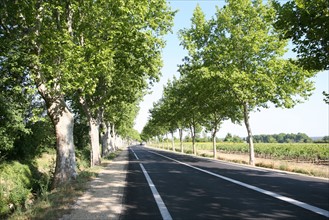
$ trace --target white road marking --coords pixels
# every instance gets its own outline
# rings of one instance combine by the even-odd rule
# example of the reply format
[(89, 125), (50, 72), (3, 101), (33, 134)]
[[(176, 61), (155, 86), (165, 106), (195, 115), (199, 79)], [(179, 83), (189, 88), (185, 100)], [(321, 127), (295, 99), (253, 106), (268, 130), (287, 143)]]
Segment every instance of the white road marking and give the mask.
[(138, 161), (139, 159), (137, 155), (136, 155), (133, 149), (131, 149), (131, 150), (136, 158)]
[[(139, 164), (145, 177), (152, 192), (154, 198), (162, 216), (163, 220), (172, 220), (172, 218), (160, 195), (155, 186), (149, 175), (142, 164), (140, 162)], [(139, 159), (135, 152), (134, 152), (132, 148), (131, 150), (138, 161)]]
[(160, 195), (157, 190), (150, 177), (142, 164), (140, 164), (140, 166), (145, 176), (153, 194), (155, 200), (160, 211), (161, 215), (164, 220), (172, 220), (172, 218)]
[(264, 194), (275, 198), (289, 203), (295, 205), (313, 212), (326, 217), (329, 218), (329, 211), (308, 204), (279, 194), (266, 190), (260, 188), (255, 186), (238, 181), (218, 174), (199, 168), (183, 162), (174, 159), (163, 155), (152, 151), (147, 151), (149, 152), (165, 158), (174, 161), (178, 163), (189, 167), (200, 171), (211, 175), (225, 180), (236, 184), (253, 190)]

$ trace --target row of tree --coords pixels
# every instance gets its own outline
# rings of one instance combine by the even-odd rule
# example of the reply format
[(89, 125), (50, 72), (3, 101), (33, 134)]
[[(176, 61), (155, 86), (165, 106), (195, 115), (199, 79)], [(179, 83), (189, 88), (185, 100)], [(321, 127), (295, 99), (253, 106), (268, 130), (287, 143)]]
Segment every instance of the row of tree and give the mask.
[(258, 143), (312, 143), (313, 141), (311, 138), (304, 133), (293, 134), (289, 134), (279, 133), (281, 134), (265, 135), (254, 135), (254, 141)]
[(73, 135), (74, 121), (88, 123), (91, 151), (91, 165), (100, 164), (100, 141), (102, 145), (104, 155), (110, 148), (110, 134), (114, 138), (117, 130), (122, 136), (134, 136), (138, 135), (133, 129), (134, 119), (138, 111), (138, 104), (147, 89), (148, 84), (158, 80), (161, 66), (161, 49), (165, 46), (162, 37), (171, 29), (174, 13), (168, 6), (166, 0), (140, 0), (136, 1), (108, 0), (88, 0), (80, 1), (64, 0), (60, 1), (54, 0), (46, 1), (40, 0), (30, 1), (2, 0), (0, 4), (0, 72), (1, 76), (0, 111), (0, 159), (5, 160), (6, 154), (14, 145), (15, 139), (22, 133), (30, 133), (26, 125), (36, 118), (45, 117), (45, 111), (37, 111), (36, 106), (44, 106), (49, 117), (53, 125), (56, 139), (56, 165), (53, 184), (57, 186), (76, 177), (76, 160)]
[[(253, 141), (256, 143), (314, 143), (312, 142), (320, 143), (322, 142), (327, 143), (328, 141), (328, 136), (324, 136), (322, 139), (314, 140), (308, 136), (304, 133), (299, 133), (295, 134), (291, 133), (289, 134), (283, 133), (279, 133), (281, 134), (270, 134), (253, 135)], [(248, 142), (247, 138), (243, 137), (240, 137), (236, 135), (232, 135), (231, 133), (227, 133), (227, 135), (223, 138), (216, 137), (216, 142), (222, 142), (237, 143)], [(200, 132), (196, 132), (195, 142), (207, 142), (212, 141), (212, 137), (207, 136), (207, 134), (204, 129), (202, 133), (202, 137)], [(183, 139), (183, 141), (188, 142), (192, 142), (191, 136), (188, 133)], [(160, 141), (164, 141), (169, 142), (169, 138), (168, 137), (165, 138)], [(175, 135), (174, 140), (176, 141), (178, 140)]]
[[(328, 18), (325, 1), (320, 0), (315, 3), (300, 3), (301, 1), (290, 1), (282, 6), (277, 3), (270, 1), (265, 5), (262, 0), (227, 0), (225, 7), (216, 9), (216, 13), (210, 20), (206, 20), (204, 14), (199, 6), (195, 8), (191, 22), (191, 27), (180, 31), (181, 44), (188, 51), (188, 55), (183, 60), (183, 64), (179, 65), (180, 78), (168, 82), (164, 89), (163, 97), (155, 104), (150, 112), (151, 116), (142, 133), (142, 138), (147, 139), (169, 133), (173, 134), (178, 129), (181, 143), (183, 129), (188, 128), (190, 131), (194, 154), (196, 153), (195, 144), (196, 132), (201, 126), (212, 133), (214, 157), (216, 157), (216, 134), (222, 122), (229, 119), (233, 122), (244, 122), (247, 130), (250, 156), (250, 164), (254, 165), (254, 154), (253, 137), (249, 117), (250, 112), (268, 107), (269, 101), (277, 107), (292, 108), (296, 104), (310, 96), (313, 86), (311, 79), (318, 70), (328, 69), (328, 55), (322, 50), (329, 46), (314, 36), (324, 35), (318, 32), (318, 27), (329, 23), (321, 18)], [(294, 43), (304, 43), (295, 50), (301, 55), (299, 60), (289, 60), (282, 58), (286, 51), (288, 40), (292, 37)], [(310, 16), (313, 23), (306, 23), (308, 28), (301, 27), (294, 36), (295, 30), (291, 25), (303, 25), (303, 20), (298, 20), (292, 24), (288, 14), (297, 12), (299, 17)], [(320, 59), (313, 59), (314, 53)], [(299, 41), (300, 37), (308, 40)], [(324, 55), (326, 60), (321, 59)]]

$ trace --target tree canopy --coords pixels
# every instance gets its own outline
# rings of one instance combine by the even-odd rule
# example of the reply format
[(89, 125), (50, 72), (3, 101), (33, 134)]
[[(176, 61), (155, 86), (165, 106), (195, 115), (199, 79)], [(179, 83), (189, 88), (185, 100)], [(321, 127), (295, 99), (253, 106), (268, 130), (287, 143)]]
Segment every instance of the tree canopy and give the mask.
[(329, 47), (329, 34), (327, 30), (329, 29), (329, 5), (327, 0), (314, 0), (310, 1), (300, 0), (290, 0), (282, 5), (278, 2), (276, 2), (275, 7), (278, 11), (277, 16), (277, 20), (275, 24), (276, 28), (281, 31), (281, 36), (287, 39), (291, 39), (295, 47), (293, 51), (297, 53), (298, 63), (305, 68), (312, 70), (316, 70), (320, 71), (329, 69), (329, 59), (328, 55)]
[[(277, 107), (291, 108), (311, 95), (311, 92), (314, 88), (311, 79), (315, 74), (313, 70), (307, 71), (293, 60), (283, 59), (288, 41), (281, 38), (281, 33), (275, 29), (277, 14), (272, 2), (265, 4), (260, 0), (252, 1), (248, 0), (228, 1), (224, 8), (216, 8), (216, 13), (210, 20), (206, 20), (204, 14), (199, 6), (195, 8), (191, 22), (191, 27), (180, 31), (181, 44), (188, 52), (188, 56), (184, 58), (183, 63), (180, 67), (181, 81), (180, 88), (184, 88), (185, 99), (180, 97), (179, 106), (187, 106), (188, 119), (195, 124), (213, 125), (213, 128), (218, 128), (220, 121), (228, 118), (239, 123), (243, 117), (247, 129), (250, 152), (250, 163), (254, 165), (253, 137), (249, 118), (250, 112), (262, 108), (267, 108), (270, 101)], [(218, 113), (219, 121), (213, 116)]]
[[(87, 121), (89, 129), (89, 137), (91, 146), (91, 165), (100, 163), (99, 140), (99, 129), (101, 122), (111, 127), (111, 132), (106, 133), (115, 139), (118, 131), (125, 136), (129, 134), (136, 136), (132, 128), (138, 105), (149, 84), (159, 79), (161, 65), (161, 50), (165, 44), (162, 36), (171, 30), (174, 13), (165, 0), (122, 1), (118, 0), (54, 1), (25, 1), (21, 2), (5, 0), (0, 2), (0, 47), (1, 51), (0, 58), (1, 71), (8, 75), (11, 81), (5, 90), (11, 87), (19, 88), (14, 96), (17, 99), (21, 91), (25, 91), (29, 86), (38, 91), (44, 101), (48, 115), (54, 126), (56, 137), (57, 157), (54, 186), (59, 185), (76, 177), (76, 164), (73, 134), (74, 120)], [(8, 118), (24, 121), (23, 110), (17, 109), (13, 118), (8, 112), (0, 112)], [(23, 131), (24, 124), (14, 123), (17, 128), (17, 132)], [(25, 81), (31, 84), (26, 85)], [(5, 131), (8, 137), (9, 132)], [(87, 120), (82, 119), (87, 116)]]

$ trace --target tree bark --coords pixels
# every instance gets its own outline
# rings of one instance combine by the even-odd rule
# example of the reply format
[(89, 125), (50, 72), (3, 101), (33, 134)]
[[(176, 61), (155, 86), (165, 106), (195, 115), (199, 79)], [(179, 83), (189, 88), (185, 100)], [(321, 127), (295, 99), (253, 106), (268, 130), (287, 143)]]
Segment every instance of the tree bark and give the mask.
[(71, 112), (66, 104), (64, 97), (60, 95), (56, 95), (59, 90), (59, 86), (55, 86), (54, 90), (50, 92), (43, 80), (43, 77), (37, 65), (36, 64), (33, 68), (35, 75), (35, 79), (38, 91), (44, 100), (46, 104), (47, 108), (47, 113), (50, 118), (55, 129), (56, 139), (56, 163), (54, 177), (52, 185), (52, 188), (55, 188), (76, 178), (77, 174), (76, 169), (76, 162), (74, 144), (73, 136), (74, 120), (74, 116)]
[(74, 119), (73, 115), (68, 108), (65, 102), (64, 97), (60, 96), (51, 96), (46, 86), (42, 82), (41, 78), (41, 74), (39, 73), (37, 78), (38, 84), (38, 90), (41, 95), (45, 101), (47, 108), (47, 112), (55, 128), (56, 140), (56, 163), (53, 184), (52, 182), (52, 187), (55, 188), (76, 178), (77, 175), (76, 170), (76, 161), (75, 154), (73, 137)]
[(106, 126), (106, 123), (103, 121), (102, 120), (101, 127), (101, 138), (100, 136), (101, 141), (102, 151), (101, 150), (102, 154), (101, 153), (102, 157), (105, 157), (106, 156), (108, 152), (107, 151), (107, 139), (108, 135), (107, 137), (108, 130)]
[(99, 124), (100, 124), (98, 119), (95, 119), (91, 117), (89, 119), (89, 128), (90, 126), (89, 133), (91, 145), (91, 167), (97, 165), (99, 165), (101, 162), (100, 156), (99, 133)]
[(56, 137), (56, 162), (54, 178), (53, 183), (53, 188), (57, 187), (63, 184), (76, 178), (77, 175), (76, 170), (76, 161), (75, 156), (73, 136), (74, 118), (72, 113), (68, 109), (64, 101), (65, 100), (57, 100), (48, 107), (48, 114), (55, 127)]
[(192, 143), (193, 154), (196, 155), (196, 151), (195, 140), (195, 126), (193, 125), (191, 125), (190, 128), (191, 133)]
[(103, 129), (104, 129), (102, 133), (102, 156), (104, 157), (108, 155), (110, 151), (111, 153), (113, 150), (111, 142), (111, 126), (109, 122), (103, 122), (102, 125)]
[(117, 150), (116, 142), (116, 138), (115, 127), (114, 123), (112, 123), (112, 146), (113, 150)]
[(179, 131), (180, 145), (181, 153), (184, 153), (183, 144), (183, 129), (180, 128)]
[(248, 135), (249, 151), (249, 164), (253, 166), (255, 165), (254, 148), (253, 142), (253, 138), (251, 129), (249, 120), (249, 116), (248, 103), (246, 103), (243, 105), (244, 111), (244, 119)]
[(95, 165), (99, 165), (101, 161), (100, 160), (100, 153), (99, 136), (100, 116), (100, 112), (98, 112), (96, 118), (93, 117), (90, 109), (84, 97), (80, 96), (79, 100), (82, 107), (88, 119), (89, 127), (89, 134), (91, 147), (90, 154), (90, 164), (92, 168)]
[(214, 159), (217, 159), (217, 155), (216, 142), (216, 135), (217, 131), (215, 128), (214, 131), (212, 135), (213, 149), (213, 153)]
[(174, 138), (174, 133), (172, 130), (171, 134), (172, 138), (172, 148), (175, 153), (175, 149)]

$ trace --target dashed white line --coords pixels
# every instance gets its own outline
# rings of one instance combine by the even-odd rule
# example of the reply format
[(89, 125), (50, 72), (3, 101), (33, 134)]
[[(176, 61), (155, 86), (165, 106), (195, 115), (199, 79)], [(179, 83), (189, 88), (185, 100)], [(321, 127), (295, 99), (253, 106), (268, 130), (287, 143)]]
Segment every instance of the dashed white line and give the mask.
[(137, 155), (136, 155), (133, 149), (131, 149), (131, 150), (136, 158), (138, 161), (139, 159)]
[(225, 180), (236, 184), (253, 190), (267, 195), (275, 198), (289, 203), (295, 205), (313, 212), (326, 217), (329, 217), (329, 211), (316, 207), (300, 201), (284, 196), (281, 195), (267, 190), (262, 189), (258, 187), (235, 180), (215, 173), (199, 168), (183, 162), (174, 159), (163, 155), (152, 151), (147, 151), (149, 152), (165, 158), (174, 161), (178, 163), (189, 167), (200, 171), (211, 175)]
[[(145, 169), (143, 165), (144, 164), (139, 163), (140, 166), (145, 177), (152, 192), (154, 198), (158, 207), (163, 220), (172, 220), (172, 218), (168, 210), (161, 197), (154, 184), (149, 175)], [(133, 150), (132, 148), (131, 150), (136, 158), (138, 161), (139, 159), (139, 158)]]
[(140, 166), (147, 180), (148, 184), (150, 187), (153, 194), (155, 200), (160, 211), (161, 215), (164, 220), (172, 220), (172, 218), (160, 195), (157, 190), (155, 186), (147, 172), (142, 164), (140, 164)]

